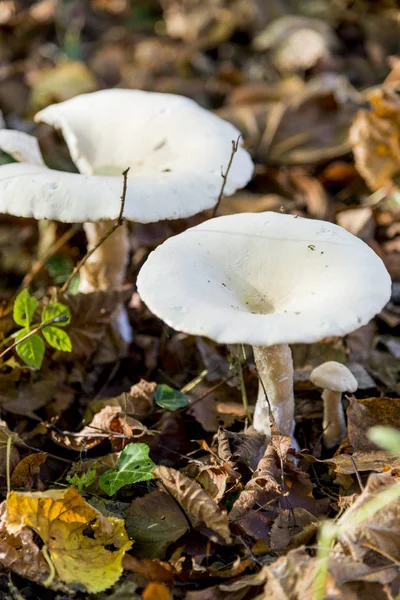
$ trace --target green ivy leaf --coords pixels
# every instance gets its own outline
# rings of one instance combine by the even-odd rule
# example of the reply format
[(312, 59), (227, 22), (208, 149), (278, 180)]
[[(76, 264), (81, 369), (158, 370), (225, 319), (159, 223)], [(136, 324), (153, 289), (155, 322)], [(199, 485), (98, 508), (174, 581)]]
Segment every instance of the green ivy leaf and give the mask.
[[(45, 350), (45, 345), (43, 339), (37, 334), (33, 334), (28, 338), (16, 345), (16, 351), (18, 355), (25, 363), (27, 365), (36, 369), (40, 369), (43, 361)], [(26, 330), (21, 330), (18, 334), (17, 339), (24, 336), (29, 332)]]
[(161, 407), (166, 409), (170, 411), (175, 411), (181, 408), (188, 406), (189, 402), (188, 397), (184, 394), (177, 390), (176, 390), (165, 384), (161, 384), (157, 386), (157, 388), (154, 397), (156, 403)]
[(59, 302), (53, 302), (43, 307), (42, 314), (42, 323), (43, 323), (57, 317), (65, 316), (65, 321), (58, 322), (57, 325), (59, 327), (64, 327), (69, 324), (71, 319), (71, 315), (69, 307)]
[(30, 295), (26, 288), (19, 293), (14, 302), (13, 309), (13, 318), (15, 322), (19, 325), (23, 327), (28, 327), (31, 323), (34, 313), (37, 308), (39, 304), (38, 300), (34, 297)]
[(64, 352), (72, 352), (72, 343), (68, 333), (58, 327), (54, 326), (48, 326), (42, 329), (42, 333), (45, 339), (51, 347)]
[(143, 443), (130, 443), (122, 451), (117, 464), (117, 470), (110, 470), (101, 475), (99, 479), (99, 487), (110, 496), (111, 496), (124, 486), (139, 482), (148, 480), (152, 478), (152, 473), (155, 466), (154, 462), (149, 457), (149, 447)]

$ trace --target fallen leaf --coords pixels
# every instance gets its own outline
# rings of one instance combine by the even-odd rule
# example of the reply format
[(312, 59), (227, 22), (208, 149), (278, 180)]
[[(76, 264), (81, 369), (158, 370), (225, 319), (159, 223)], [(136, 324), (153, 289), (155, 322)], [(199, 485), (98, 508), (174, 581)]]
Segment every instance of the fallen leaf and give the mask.
[(115, 398), (104, 398), (94, 401), (89, 404), (89, 409), (94, 410), (93, 414), (97, 413), (100, 409), (106, 406), (119, 406), (127, 416), (137, 419), (144, 419), (148, 414), (153, 406), (154, 393), (158, 384), (141, 379), (138, 383), (132, 386), (128, 392), (124, 392)]
[(382, 187), (391, 185), (394, 179), (400, 170), (400, 101), (396, 93), (387, 88), (379, 88), (369, 91), (368, 98), (371, 104), (371, 110), (359, 110), (350, 129), (349, 137), (355, 160), (356, 168), (372, 190), (376, 190)]
[(349, 442), (355, 451), (361, 451), (376, 450), (377, 446), (372, 442), (368, 436), (368, 429), (377, 425), (387, 425), (395, 427), (400, 427), (400, 398), (390, 398), (386, 397), (368, 398), (357, 400), (351, 396), (349, 406), (347, 411), (348, 425), (348, 436)]
[(294, 548), (305, 544), (318, 532), (318, 522), (316, 517), (303, 508), (296, 507), (292, 510), (284, 510), (276, 517), (271, 527), (270, 534), (271, 548), (275, 551), (281, 551)]
[(154, 475), (161, 480), (168, 491), (177, 501), (188, 515), (192, 522), (197, 523), (203, 523), (212, 530), (220, 535), (227, 543), (231, 542), (228, 517), (225, 511), (219, 509), (209, 494), (203, 490), (199, 484), (174, 469), (162, 466), (157, 466), (154, 471)]
[[(6, 502), (3, 502), (0, 507), (0, 562), (2, 566), (35, 583), (42, 585), (48, 580), (50, 573), (50, 568), (39, 547), (34, 540), (35, 534), (33, 530), (27, 527), (22, 529), (19, 533), (15, 535), (8, 533), (6, 526)], [(54, 590), (59, 590), (64, 592), (68, 592), (68, 587), (61, 583), (60, 579), (56, 576), (51, 583), (50, 587)]]
[(30, 101), (32, 111), (35, 112), (51, 104), (67, 100), (77, 95), (94, 91), (97, 86), (95, 78), (90, 70), (84, 63), (75, 61), (64, 61), (53, 67), (46, 69), (39, 73), (37, 79), (32, 85)]
[(155, 465), (149, 457), (149, 447), (143, 443), (129, 443), (122, 451), (118, 460), (117, 469), (108, 471), (102, 474), (99, 479), (100, 488), (110, 496), (114, 495), (118, 490), (125, 486), (139, 482), (148, 480), (152, 478)]
[(124, 528), (123, 521), (115, 518), (107, 519), (85, 502), (73, 487), (65, 490), (50, 490), (46, 492), (21, 493), (11, 492), (7, 499), (6, 525), (8, 533), (14, 536), (25, 532), (27, 527), (33, 529), (42, 539), (48, 550), (50, 558), (61, 581), (70, 585), (77, 584), (82, 585), (91, 593), (103, 591), (115, 583), (122, 573), (122, 558), (131, 545)]
[(170, 600), (172, 596), (169, 588), (162, 583), (157, 582), (153, 582), (148, 584), (142, 593), (142, 600)]
[(136, 575), (143, 577), (146, 580), (168, 583), (172, 583), (173, 581), (175, 572), (172, 566), (167, 562), (160, 561), (155, 559), (152, 560), (148, 559), (139, 560), (133, 556), (126, 554), (123, 560), (123, 565), (124, 569), (132, 572)]
[(11, 488), (23, 488), (26, 490), (31, 490), (35, 481), (39, 478), (40, 472), (40, 466), (46, 461), (48, 454), (45, 452), (40, 452), (31, 454), (25, 457), (20, 461), (12, 472), (11, 481)]
[(183, 512), (175, 500), (166, 492), (159, 490), (155, 490), (148, 494), (132, 501), (127, 513), (126, 528), (130, 538), (135, 540), (135, 555), (139, 558), (162, 558), (168, 546), (184, 535), (189, 528), (189, 524)]
[(211, 466), (205, 466), (200, 469), (200, 473), (196, 476), (196, 480), (201, 486), (213, 499), (217, 504), (221, 501), (225, 493), (229, 476), (228, 472), (223, 467)]
[(352, 455), (346, 454), (340, 454), (324, 460), (325, 464), (333, 465), (336, 473), (344, 475), (352, 475), (358, 472), (375, 471), (380, 472), (388, 469), (391, 465), (395, 464), (395, 459), (392, 453), (384, 450), (377, 450), (373, 451), (369, 450), (367, 451), (355, 451)]

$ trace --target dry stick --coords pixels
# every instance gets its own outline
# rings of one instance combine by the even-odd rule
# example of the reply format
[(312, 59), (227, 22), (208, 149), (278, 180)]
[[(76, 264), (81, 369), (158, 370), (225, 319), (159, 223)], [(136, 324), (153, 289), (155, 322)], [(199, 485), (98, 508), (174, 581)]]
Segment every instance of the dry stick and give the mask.
[(241, 137), (240, 133), (236, 141), (232, 140), (232, 149), (230, 157), (225, 173), (221, 169), (222, 184), (216, 205), (215, 206), (211, 217), (216, 217), (218, 209), (223, 197), (228, 175), (231, 168), (234, 156), (238, 150), (239, 146), (239, 142)]
[(123, 214), (125, 206), (126, 195), (127, 189), (127, 177), (129, 170), (129, 168), (122, 173), (123, 177), (123, 190), (121, 198), (121, 206), (119, 216), (114, 224), (95, 245), (94, 247), (89, 250), (86, 254), (78, 263), (75, 267), (67, 280), (62, 287), (60, 291), (62, 293), (66, 292), (71, 282), (78, 273), (81, 268), (86, 262), (89, 258), (113, 233), (116, 229), (123, 225), (125, 221)]
[(42, 323), (22, 337), (16, 341), (10, 346), (5, 349), (0, 355), (1, 360), (4, 356), (18, 345), (36, 333), (40, 331), (46, 327), (51, 325), (55, 323), (63, 323), (67, 322), (69, 318), (67, 314), (62, 314)]
[(42, 268), (49, 259), (67, 242), (68, 242), (79, 229), (81, 224), (74, 224), (65, 232), (49, 250), (44, 257), (36, 261), (31, 268), (29, 273), (25, 276), (20, 287), (18, 291), (21, 289), (27, 288), (31, 283), (33, 279)]

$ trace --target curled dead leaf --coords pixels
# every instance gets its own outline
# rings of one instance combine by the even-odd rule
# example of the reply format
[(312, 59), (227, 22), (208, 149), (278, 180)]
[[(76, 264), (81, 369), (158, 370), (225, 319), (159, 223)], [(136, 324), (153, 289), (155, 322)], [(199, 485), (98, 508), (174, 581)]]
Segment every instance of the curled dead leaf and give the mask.
[(230, 543), (231, 539), (228, 517), (226, 513), (218, 508), (214, 501), (208, 493), (203, 490), (199, 484), (174, 469), (162, 466), (158, 466), (154, 471), (155, 476), (160, 479), (168, 491), (177, 501), (188, 515), (193, 524), (202, 523), (221, 536), (225, 542)]

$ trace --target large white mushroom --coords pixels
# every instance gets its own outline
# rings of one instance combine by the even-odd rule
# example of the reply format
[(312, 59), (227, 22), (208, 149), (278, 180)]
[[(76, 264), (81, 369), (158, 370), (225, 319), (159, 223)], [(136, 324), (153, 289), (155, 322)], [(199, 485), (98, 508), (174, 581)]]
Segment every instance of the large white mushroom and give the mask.
[[(86, 94), (46, 108), (37, 114), (35, 119), (61, 130), (79, 174), (58, 171), (47, 168), (41, 156), (36, 139), (21, 133), (9, 130), (0, 132), (0, 147), (22, 163), (8, 164), (0, 167), (0, 212), (25, 217), (83, 223), (90, 247), (94, 246), (111, 225), (110, 220), (117, 218), (121, 207), (122, 173), (130, 167), (124, 215), (129, 220), (143, 223), (188, 217), (215, 205), (221, 186), (221, 167), (226, 167), (232, 150), (232, 141), (238, 139), (239, 133), (234, 127), (187, 98), (174, 95), (131, 90), (112, 89)], [(129, 250), (126, 228), (121, 226), (88, 260), (82, 272), (81, 291), (118, 286), (124, 279)], [(228, 196), (247, 184), (252, 175), (253, 165), (248, 152), (239, 146), (226, 182), (225, 192)]]
[(342, 336), (366, 324), (390, 300), (391, 280), (381, 259), (363, 242), (340, 227), (330, 223), (271, 212), (254, 214), (249, 213), (215, 218), (170, 239), (156, 249), (149, 257), (138, 275), (138, 291), (150, 310), (176, 330), (208, 337), (220, 343), (244, 343), (253, 345), (255, 360), (261, 381), (254, 416), (254, 427), (262, 433), (270, 434), (270, 421), (264, 386), (277, 424), (281, 431), (292, 436), (294, 428), (293, 368), (289, 343), (313, 343), (327, 336)]

